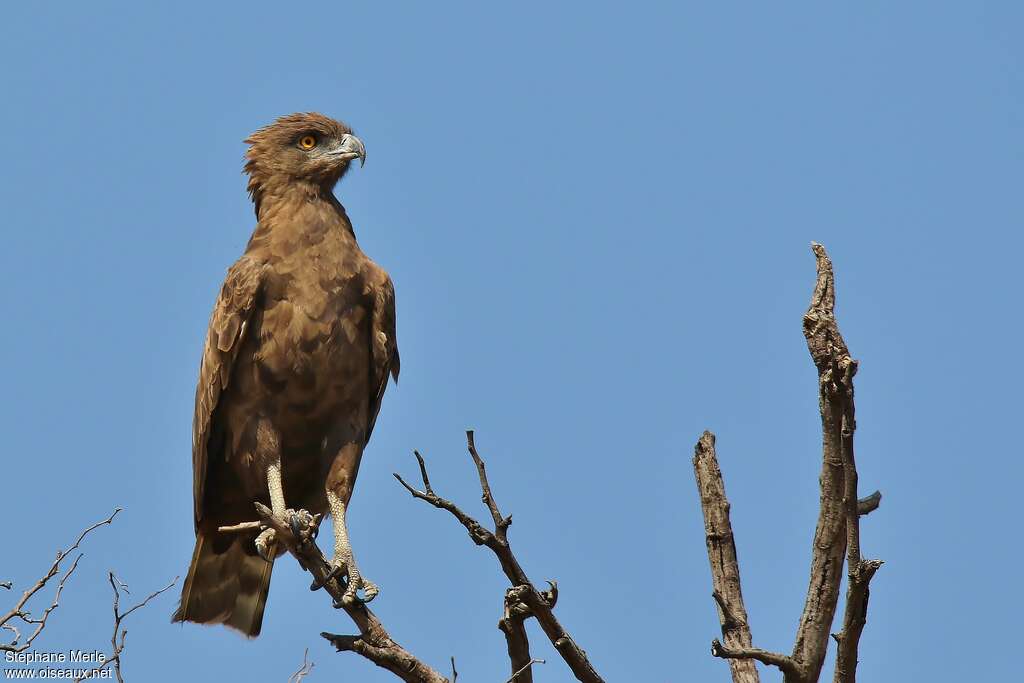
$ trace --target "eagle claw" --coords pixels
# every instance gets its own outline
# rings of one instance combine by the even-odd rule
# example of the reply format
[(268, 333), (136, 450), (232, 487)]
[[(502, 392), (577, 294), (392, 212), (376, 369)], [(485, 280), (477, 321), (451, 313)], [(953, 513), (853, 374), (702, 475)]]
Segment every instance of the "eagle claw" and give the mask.
[(306, 510), (302, 509), (296, 510), (289, 509), (285, 511), (285, 518), (294, 537), (301, 543), (305, 543), (316, 538), (319, 527), (319, 519)]
[(255, 540), (255, 545), (258, 553), (262, 558), (268, 562), (272, 562), (282, 553), (284, 549), (279, 547), (276, 541), (276, 533), (274, 529), (264, 527)]
[[(344, 586), (345, 590), (340, 600), (333, 600), (333, 606), (337, 609), (361, 603), (370, 603), (379, 593), (379, 588), (371, 581), (362, 576), (355, 564), (351, 559), (347, 562), (343, 560), (335, 559), (329, 578), (341, 575), (345, 576)], [(358, 595), (360, 588), (363, 592), (363, 598)]]
[(310, 586), (310, 591), (316, 591), (322, 588), (333, 579), (337, 578), (345, 574), (345, 566), (338, 564), (340, 565), (334, 565), (327, 574), (322, 582), (314, 578), (314, 579)]
[(345, 593), (340, 601), (335, 599), (332, 602), (334, 608), (339, 609), (360, 603), (365, 604), (370, 602), (379, 594), (379, 588), (373, 583), (364, 579), (361, 582), (364, 593), (364, 597), (359, 597), (355, 591)]

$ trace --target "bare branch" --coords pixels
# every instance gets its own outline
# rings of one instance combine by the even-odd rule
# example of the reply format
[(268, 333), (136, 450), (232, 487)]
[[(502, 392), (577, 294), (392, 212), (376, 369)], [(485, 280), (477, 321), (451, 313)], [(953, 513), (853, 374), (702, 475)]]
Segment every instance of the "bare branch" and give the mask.
[(255, 531), (260, 529), (261, 523), (257, 521), (252, 521), (248, 522), (244, 522), (233, 525), (223, 526), (218, 527), (217, 531), (220, 533), (241, 533)]
[(323, 587), (333, 599), (335, 607), (344, 609), (359, 629), (361, 635), (338, 635), (326, 632), (320, 634), (340, 651), (350, 651), (359, 654), (376, 665), (391, 672), (407, 683), (448, 683), (446, 678), (414, 656), (393, 640), (379, 619), (361, 602), (350, 603), (343, 600), (345, 585), (337, 576), (319, 548), (314, 541), (320, 517), (289, 510), (287, 519), (275, 516), (271, 509), (257, 502), (255, 508), (262, 522), (275, 530), (275, 537), (296, 559), (302, 568), (313, 576), (313, 590)]
[(860, 635), (865, 624), (869, 597), (869, 582), (883, 562), (879, 560), (864, 560), (861, 555), (860, 532), (860, 518), (865, 501), (873, 501), (876, 508), (882, 496), (878, 491), (862, 501), (857, 500), (858, 479), (853, 438), (855, 427), (855, 407), (852, 377), (857, 368), (854, 360), (853, 372), (850, 372), (844, 403), (842, 447), (844, 474), (844, 497), (846, 520), (848, 581), (842, 631), (833, 635), (838, 644), (838, 649), (833, 679), (834, 683), (855, 683)]
[(877, 490), (866, 497), (859, 499), (857, 503), (857, 512), (859, 516), (865, 516), (878, 509), (883, 495)]
[(473, 430), (466, 430), (468, 449), (478, 472), (482, 494), (482, 500), (491, 513), (498, 539), (504, 540), (508, 527), (511, 523), (511, 516), (503, 517), (492, 494), (486, 473), (485, 464), (477, 452)]
[(877, 570), (884, 563), (880, 560), (861, 560), (850, 570), (842, 630), (839, 634), (832, 634), (838, 645), (838, 650), (833, 681), (837, 683), (853, 683), (856, 679), (856, 668), (858, 660), (859, 640), (865, 625), (869, 598), (869, 582)]
[(547, 662), (542, 659), (532, 659), (510, 677), (506, 683), (512, 683), (515, 681), (521, 683), (527, 679), (523, 676), (527, 673), (532, 671), (532, 666), (538, 663), (543, 664)]
[(122, 622), (134, 612), (148, 604), (151, 600), (173, 587), (179, 581), (177, 576), (166, 586), (149, 594), (145, 599), (130, 608), (124, 613), (120, 613), (120, 601), (122, 589), (127, 595), (129, 591), (126, 584), (118, 579), (111, 570), (108, 574), (108, 579), (113, 591), (113, 599), (112, 604), (114, 619), (113, 632), (111, 638), (111, 654), (105, 658), (101, 664), (75, 679), (75, 683), (95, 677), (111, 666), (119, 683), (124, 683), (121, 670), (121, 657), (125, 647), (127, 629), (121, 629)]
[(857, 362), (851, 358), (835, 318), (835, 285), (831, 261), (821, 244), (811, 243), (817, 262), (817, 280), (811, 302), (803, 320), (803, 329), (809, 351), (819, 375), (819, 404), (821, 415), (823, 441), (819, 515), (813, 541), (809, 586), (797, 633), (793, 656), (802, 666), (804, 683), (818, 680), (828, 646), (829, 630), (835, 614), (846, 548), (846, 527), (844, 439), (851, 439), (854, 426), (847, 407), (852, 404), (852, 379), (857, 369)]
[[(511, 522), (511, 517), (502, 515), (493, 495), (487, 478), (485, 465), (476, 448), (473, 430), (467, 430), (468, 449), (476, 467), (481, 484), (482, 498), (490, 513), (495, 524), (495, 532), (491, 532), (474, 519), (467, 515), (453, 503), (436, 495), (429, 487), (423, 458), (416, 452), (424, 484), (424, 491), (416, 490), (396, 473), (395, 477), (411, 495), (451, 514), (465, 527), (474, 543), (488, 547), (494, 554), (514, 589), (522, 589), (520, 601), (524, 603), (577, 679), (586, 683), (604, 683), (602, 679), (589, 661), (585, 653), (574, 641), (561, 625), (553, 613), (551, 603), (531, 582), (512, 551), (507, 539), (507, 530)], [(549, 595), (557, 596), (557, 589)]]
[(505, 635), (512, 676), (519, 675), (519, 683), (532, 683), (532, 671), (527, 665), (532, 660), (528, 638), (524, 622), (531, 614), (530, 609), (521, 600), (521, 594), (529, 590), (529, 586), (517, 586), (506, 590), (502, 617), (498, 623), (498, 627)]
[(712, 641), (711, 652), (713, 656), (731, 660), (756, 660), (768, 665), (778, 667), (787, 677), (800, 677), (800, 666), (794, 659), (788, 656), (752, 647), (736, 648), (727, 648), (716, 638)]
[[(713, 589), (712, 595), (718, 605), (722, 636), (729, 648), (750, 649), (753, 643), (742, 595), (737, 555), (729, 513), (730, 509), (715, 449), (715, 435), (706, 430), (695, 445), (695, 453), (692, 461), (703, 513), (707, 548), (711, 569)], [(759, 676), (751, 658), (728, 657), (733, 683), (759, 683)]]
[[(50, 604), (39, 618), (35, 618), (24, 608), (29, 600), (47, 585), (49, 581), (61, 572), (61, 564), (73, 551), (77, 550), (84, 539), (94, 530), (101, 526), (109, 525), (123, 508), (117, 507), (110, 516), (84, 529), (72, 545), (65, 549), (58, 551), (55, 559), (46, 573), (35, 584), (25, 591), (13, 607), (0, 618), (0, 630), (7, 630), (14, 634), (13, 640), (7, 643), (0, 643), (0, 651), (17, 653), (27, 650), (43, 630), (50, 615), (59, 605), (59, 600), (65, 584), (76, 569), (83, 554), (79, 553), (67, 571), (59, 581), (55, 594)], [(35, 627), (23, 642), (15, 620)], [(9, 582), (4, 586), (9, 589), (13, 585)]]
[(311, 672), (314, 667), (314, 663), (309, 661), (308, 660), (308, 648), (304, 650), (303, 662), (299, 669), (290, 676), (287, 683), (301, 683), (304, 678)]
[[(817, 277), (810, 304), (802, 323), (808, 349), (818, 372), (822, 438), (822, 460), (819, 515), (813, 541), (809, 584), (792, 654), (788, 657), (752, 647), (740, 590), (738, 567), (729, 516), (729, 508), (715, 454), (713, 436), (706, 431), (697, 445), (694, 464), (704, 514), (709, 557), (725, 645), (716, 640), (712, 646), (712, 655), (733, 660), (755, 660), (778, 667), (783, 672), (785, 683), (813, 683), (818, 680), (828, 648), (829, 629), (835, 616), (844, 561), (848, 564), (849, 578), (843, 631), (833, 636), (839, 644), (834, 683), (854, 683), (859, 637), (867, 617), (868, 583), (882, 562), (861, 559), (859, 518), (878, 508), (882, 495), (878, 491), (858, 501), (853, 439), (856, 430), (853, 381), (859, 363), (851, 357), (835, 317), (835, 282), (831, 261), (822, 245), (811, 243), (817, 265)], [(734, 681), (742, 680), (733, 667)]]

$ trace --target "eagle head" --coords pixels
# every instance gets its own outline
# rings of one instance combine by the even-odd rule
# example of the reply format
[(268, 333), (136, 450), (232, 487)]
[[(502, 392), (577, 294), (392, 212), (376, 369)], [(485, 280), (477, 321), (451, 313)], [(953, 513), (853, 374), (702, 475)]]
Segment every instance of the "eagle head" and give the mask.
[(318, 113), (311, 112), (286, 115), (249, 136), (245, 141), (249, 146), (246, 155), (245, 173), (249, 175), (249, 191), (255, 201), (268, 185), (299, 182), (319, 187), (329, 191), (347, 171), (352, 160), (359, 158), (361, 165), (365, 162), (366, 153), (364, 143), (343, 123)]

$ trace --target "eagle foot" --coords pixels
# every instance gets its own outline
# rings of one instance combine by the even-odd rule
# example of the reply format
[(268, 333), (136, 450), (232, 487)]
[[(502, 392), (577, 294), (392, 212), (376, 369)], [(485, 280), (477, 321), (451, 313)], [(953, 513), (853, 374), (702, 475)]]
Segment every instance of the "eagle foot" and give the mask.
[(322, 519), (322, 515), (314, 515), (304, 509), (297, 510), (287, 509), (283, 515), (295, 539), (301, 544), (314, 541), (318, 533), (320, 519)]
[[(280, 515), (275, 515), (275, 519), (286, 523), (294, 538), (300, 545), (313, 541), (316, 537), (322, 515), (315, 515), (303, 509), (295, 510), (288, 508)], [(284, 544), (277, 541), (275, 529), (265, 524), (260, 524), (260, 532), (255, 541), (257, 551), (262, 558), (270, 562), (285, 553), (286, 549)]]
[[(336, 557), (329, 576), (333, 577), (343, 575), (345, 576), (344, 586), (345, 590), (340, 601), (334, 599), (333, 606), (337, 609), (361, 603), (370, 603), (379, 593), (379, 589), (376, 584), (362, 576), (350, 554), (347, 561), (343, 558)], [(360, 589), (364, 595), (359, 595)]]

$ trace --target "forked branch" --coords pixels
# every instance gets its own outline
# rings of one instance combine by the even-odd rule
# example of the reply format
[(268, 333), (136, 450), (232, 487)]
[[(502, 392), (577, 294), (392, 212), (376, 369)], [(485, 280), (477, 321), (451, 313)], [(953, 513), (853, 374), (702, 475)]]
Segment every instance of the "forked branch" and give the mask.
[[(725, 645), (716, 640), (712, 646), (712, 655), (732, 660), (756, 660), (782, 669), (785, 683), (814, 683), (819, 679), (828, 645), (829, 631), (835, 615), (844, 560), (847, 564), (849, 580), (842, 632), (834, 636), (839, 644), (834, 683), (855, 682), (858, 643), (866, 617), (869, 581), (882, 562), (862, 559), (860, 549), (859, 518), (878, 508), (882, 495), (878, 491), (862, 499), (857, 498), (857, 476), (853, 445), (855, 421), (853, 380), (859, 363), (851, 357), (835, 317), (835, 280), (831, 262), (823, 246), (811, 243), (817, 264), (817, 278), (811, 302), (802, 322), (809, 352), (818, 371), (820, 412), (822, 424), (822, 467), (819, 479), (821, 492), (818, 521), (814, 535), (809, 586), (792, 654), (787, 656), (752, 648), (739, 588), (739, 575), (725, 495), (714, 452), (714, 437), (706, 432), (698, 444), (694, 464), (704, 512), (710, 558)], [(733, 663), (733, 681), (757, 679), (740, 677)]]
[(134, 612), (146, 606), (149, 602), (175, 585), (179, 577), (175, 577), (168, 585), (150, 594), (140, 602), (136, 604), (123, 613), (120, 610), (121, 591), (129, 592), (127, 586), (116, 577), (113, 572), (108, 572), (108, 579), (113, 591), (113, 633), (111, 639), (111, 652), (103, 661), (94, 668), (89, 670), (82, 676), (75, 679), (75, 683), (94, 678), (100, 677), (102, 672), (112, 667), (115, 676), (119, 683), (124, 683), (121, 668), (121, 662), (126, 643), (127, 629), (122, 628), (123, 621)]
[[(508, 542), (507, 531), (511, 523), (511, 516), (503, 516), (493, 496), (486, 473), (485, 464), (476, 449), (473, 430), (467, 432), (468, 449), (479, 476), (483, 501), (491, 515), (495, 528), (493, 532), (465, 513), (452, 502), (437, 495), (431, 487), (424, 460), (419, 453), (415, 453), (419, 467), (424, 490), (418, 490), (410, 485), (397, 473), (393, 475), (411, 495), (451, 514), (464, 526), (474, 544), (486, 546), (494, 553), (513, 588), (518, 591), (519, 599), (536, 619), (551, 642), (577, 679), (586, 683), (603, 683), (603, 680), (591, 664), (586, 655), (561, 625), (553, 612), (554, 602), (557, 592), (555, 584), (551, 581), (552, 591), (547, 593), (540, 592), (530, 580), (516, 558)], [(512, 676), (521, 682), (523, 673), (515, 672)]]

